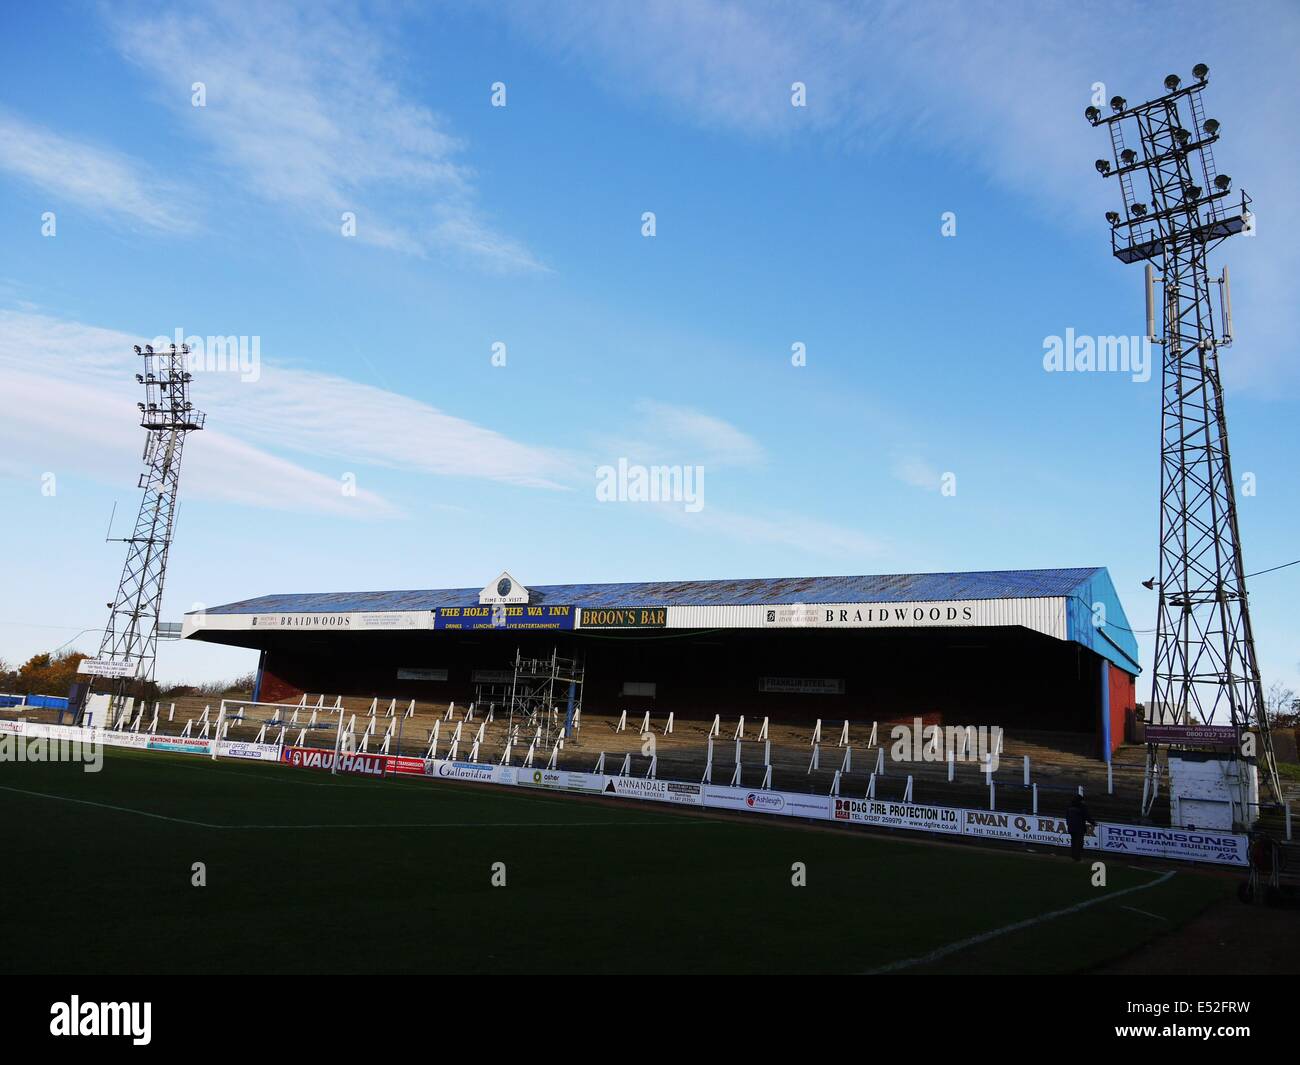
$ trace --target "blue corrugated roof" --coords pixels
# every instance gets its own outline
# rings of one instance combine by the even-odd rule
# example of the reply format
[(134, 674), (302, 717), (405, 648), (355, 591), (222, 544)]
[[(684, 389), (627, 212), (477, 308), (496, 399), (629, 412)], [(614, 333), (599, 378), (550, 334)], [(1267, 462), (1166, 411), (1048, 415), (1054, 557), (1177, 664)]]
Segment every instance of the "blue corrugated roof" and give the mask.
[[(1052, 597), (1070, 594), (1093, 579), (1099, 568), (1085, 568), (849, 576), (528, 586), (534, 603), (566, 604), (583, 607), (750, 605), (776, 603), (900, 602)], [(431, 610), (435, 608), (477, 605), (480, 588), (426, 590), (279, 594), (208, 608), (210, 614)]]

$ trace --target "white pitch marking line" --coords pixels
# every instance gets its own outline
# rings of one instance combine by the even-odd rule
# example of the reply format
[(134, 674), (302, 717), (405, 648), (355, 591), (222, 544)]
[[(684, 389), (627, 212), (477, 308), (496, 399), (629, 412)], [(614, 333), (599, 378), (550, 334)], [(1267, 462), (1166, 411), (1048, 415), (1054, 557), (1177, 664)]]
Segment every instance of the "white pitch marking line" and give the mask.
[(146, 817), (152, 819), (207, 828), (220, 828), (225, 826), (180, 818), (129, 808), (59, 795), (38, 792), (5, 786), (0, 786), (0, 790), (23, 795), (83, 805)]
[(1121, 908), (1156, 920), (1167, 921), (1166, 917), (1143, 910), (1139, 908), (1125, 905), (1120, 907)]
[(0, 786), (1, 790), (29, 796), (83, 805), (180, 824), (219, 830), (301, 830), (362, 829), (495, 828), (500, 827), (523, 828), (612, 827), (649, 827), (686, 824), (716, 825), (724, 822), (710, 820), (692, 819), (653, 821), (544, 822), (454, 822), (430, 823), (319, 824), (257, 824), (239, 825), (211, 823), (176, 817), (98, 802), (4, 786)]
[(1077, 904), (1011, 924), (952, 943), (919, 957), (897, 961), (869, 971), (868, 976), (895, 971), (917, 965), (928, 964), (967, 948), (1016, 931), (1078, 912), (1089, 907), (1156, 886), (1168, 880), (1175, 875), (1175, 871), (1168, 871), (1150, 882), (1103, 895)]

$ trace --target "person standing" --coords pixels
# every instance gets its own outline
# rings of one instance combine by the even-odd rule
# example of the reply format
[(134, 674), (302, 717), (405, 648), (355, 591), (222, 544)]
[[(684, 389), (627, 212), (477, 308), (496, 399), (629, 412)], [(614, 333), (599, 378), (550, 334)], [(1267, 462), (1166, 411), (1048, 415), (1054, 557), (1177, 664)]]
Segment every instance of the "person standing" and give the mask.
[(1076, 793), (1072, 798), (1066, 812), (1067, 828), (1070, 836), (1071, 856), (1075, 862), (1081, 861), (1087, 827), (1096, 824), (1091, 818), (1081, 794)]

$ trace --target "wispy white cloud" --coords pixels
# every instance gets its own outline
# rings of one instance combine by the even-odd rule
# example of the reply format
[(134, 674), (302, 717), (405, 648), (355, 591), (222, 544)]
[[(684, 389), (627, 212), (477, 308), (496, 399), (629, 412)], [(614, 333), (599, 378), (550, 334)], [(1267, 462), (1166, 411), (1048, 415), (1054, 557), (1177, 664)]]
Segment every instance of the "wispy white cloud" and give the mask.
[[(413, 475), (472, 479), (542, 490), (566, 490), (590, 485), (591, 457), (522, 442), (412, 398), (333, 375), (287, 366), (263, 357), (257, 381), (242, 381), (236, 372), (196, 371), (196, 396), (210, 421), (186, 452), (186, 496), (262, 508), (340, 516), (387, 518), (401, 515), (401, 503), (360, 487), (352, 497), (340, 492), (340, 474), (384, 467)], [(27, 311), (0, 311), (0, 475), (37, 478), (44, 472), (127, 484), (134, 475), (141, 447), (128, 351), (146, 339)], [(826, 556), (873, 556), (883, 551), (879, 540), (858, 530), (798, 513), (747, 513), (710, 502), (699, 513), (684, 513), (680, 505), (638, 507), (625, 513), (649, 513), (706, 535), (737, 543), (774, 545)], [(761, 465), (765, 455), (758, 441), (721, 418), (692, 409), (643, 399), (632, 407), (636, 416), (654, 422), (659, 447), (668, 447), (677, 462), (738, 469)]]
[(702, 531), (738, 544), (775, 546), (808, 554), (842, 559), (866, 559), (880, 557), (888, 552), (882, 540), (854, 528), (789, 512), (745, 513), (708, 503), (701, 511), (686, 513), (680, 506), (654, 505), (647, 508), (657, 517), (696, 531)]
[(5, 172), (40, 190), (56, 215), (68, 204), (114, 222), (135, 225), (157, 231), (187, 232), (196, 228), (194, 211), (187, 206), (179, 189), (173, 183), (157, 178), (151, 168), (119, 152), (75, 139), (0, 109), (0, 172)]
[(404, 395), (329, 374), (264, 362), (260, 380), (246, 384), (233, 374), (207, 374), (202, 381), (207, 403), (219, 413), (221, 425), (247, 439), (317, 457), (436, 475), (482, 479), (531, 488), (560, 489), (573, 474), (574, 464), (559, 452), (519, 442), (503, 434)]
[[(37, 483), (47, 472), (57, 479), (85, 478), (123, 485), (131, 485), (142, 442), (132, 395), (92, 379), (80, 382), (14, 368), (0, 346), (0, 383), (5, 399), (0, 426), (0, 441), (7, 456), (5, 475)], [(400, 509), (378, 494), (358, 488), (354, 495), (344, 495), (339, 477), (325, 475), (251, 445), (221, 430), (206, 430), (186, 448), (184, 496), (282, 511), (384, 519), (400, 515)]]
[(633, 404), (631, 416), (626, 419), (626, 430), (600, 438), (596, 446), (605, 457), (602, 461), (611, 462), (619, 456), (643, 464), (663, 463), (687, 465), (703, 465), (711, 469), (758, 466), (765, 460), (763, 446), (750, 435), (723, 419), (694, 408), (643, 398)]
[[(524, 487), (557, 489), (577, 468), (570, 458), (552, 450), (528, 445), (408, 397), (315, 371), (287, 368), (264, 359), (258, 381), (242, 381), (237, 373), (198, 370), (200, 406), (208, 412), (209, 423), (187, 458), (187, 491), (202, 497), (270, 508), (375, 517), (395, 516), (401, 508), (378, 494), (359, 488), (352, 498), (341, 493), (341, 474), (368, 467), (485, 480)], [(0, 311), (0, 446), (13, 464), (30, 472), (49, 470), (120, 480), (136, 465), (140, 444), (128, 352), (145, 338), (25, 312)], [(315, 465), (328, 464), (329, 474), (298, 463), (283, 453), (305, 456)]]
[[(265, 201), (292, 207), (320, 227), (338, 232), (343, 211), (356, 214), (356, 240), (412, 254), (447, 253), (492, 271), (533, 271), (545, 268), (524, 244), (494, 229), (478, 204), (473, 170), (462, 160), (464, 147), (433, 110), (407, 97), (392, 74), (397, 65), (395, 44), (352, 8), (328, 3), (273, 4), (221, 2), (152, 14), (116, 12), (107, 16), (122, 54), (150, 77), (190, 133), (210, 144), (216, 163)], [(191, 85), (205, 85), (206, 107), (191, 106)]]
[(914, 456), (903, 456), (896, 459), (892, 465), (891, 472), (896, 479), (906, 484), (925, 490), (938, 491), (940, 487), (941, 474), (921, 458)]

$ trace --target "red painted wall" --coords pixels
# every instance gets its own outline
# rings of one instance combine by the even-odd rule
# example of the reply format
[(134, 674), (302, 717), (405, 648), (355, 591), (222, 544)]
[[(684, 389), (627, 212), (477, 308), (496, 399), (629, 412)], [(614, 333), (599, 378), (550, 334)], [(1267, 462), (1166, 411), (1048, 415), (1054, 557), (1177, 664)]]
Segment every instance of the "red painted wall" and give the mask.
[(1125, 740), (1125, 726), (1129, 711), (1135, 709), (1135, 677), (1112, 664), (1109, 670), (1109, 705), (1111, 750), (1112, 754)]
[(269, 655), (263, 669), (262, 680), (259, 696), (261, 702), (281, 702), (296, 701), (304, 693), (302, 689), (276, 675), (271, 666), (273, 656)]

